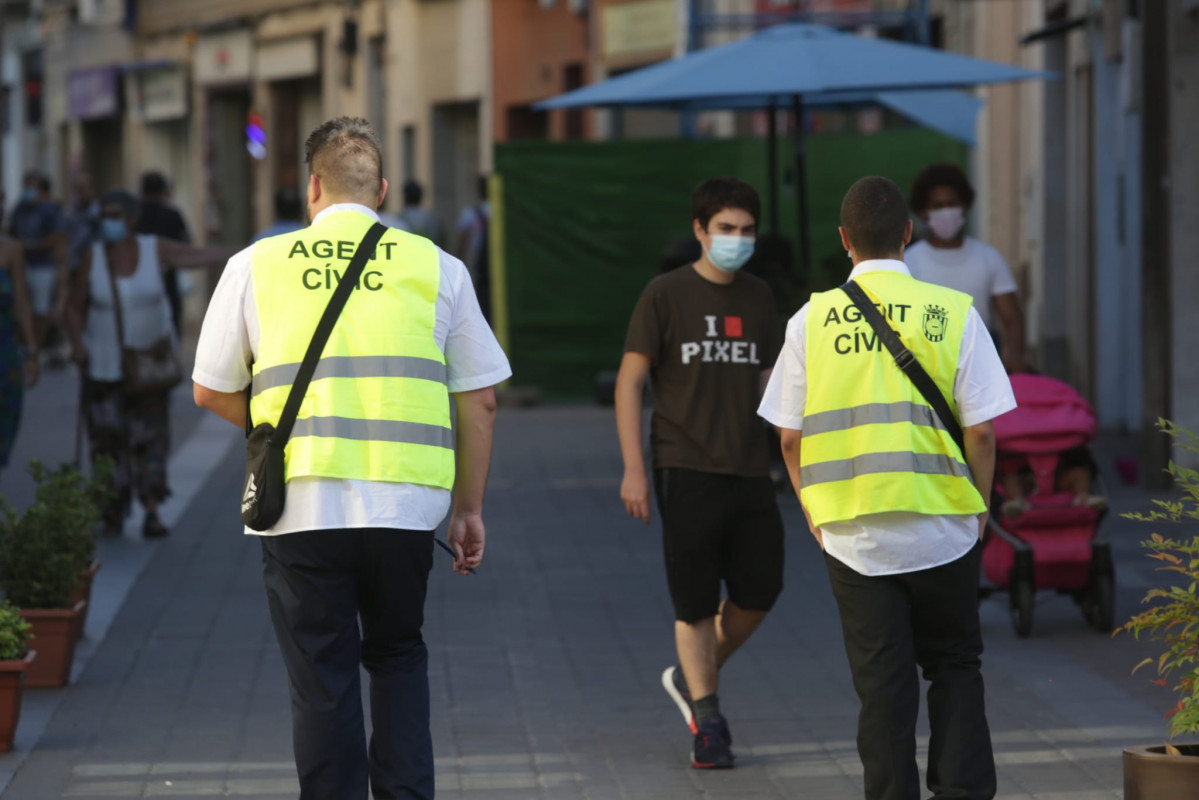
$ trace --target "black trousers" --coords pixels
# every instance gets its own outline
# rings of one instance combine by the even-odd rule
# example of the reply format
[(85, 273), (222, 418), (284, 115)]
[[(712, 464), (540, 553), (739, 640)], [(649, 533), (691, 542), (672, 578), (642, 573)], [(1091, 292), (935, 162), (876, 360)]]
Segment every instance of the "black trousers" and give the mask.
[[(427, 584), (433, 556), (433, 533), (388, 529), (317, 530), (262, 538), (264, 577), (271, 616), (288, 673), (292, 706), (294, 752), (303, 800), (360, 800), (368, 797), (368, 784), (375, 798), (434, 798), (434, 778), (426, 649), (421, 633)], [(360, 663), (370, 675), (370, 706), (373, 734), (367, 750), (360, 684)]]
[(917, 664), (930, 684), (927, 699), (931, 732), (927, 774), (928, 787), (936, 800), (990, 800), (996, 795), (996, 776), (989, 730), (986, 720), (980, 656), (983, 650), (977, 606), (981, 546), (976, 544), (968, 554), (949, 564), (917, 572), (875, 577), (864, 576), (825, 554), (832, 589), (838, 605), (853, 683), (861, 703), (857, 743), (865, 774), (866, 800), (920, 800), (915, 734), (919, 703)]

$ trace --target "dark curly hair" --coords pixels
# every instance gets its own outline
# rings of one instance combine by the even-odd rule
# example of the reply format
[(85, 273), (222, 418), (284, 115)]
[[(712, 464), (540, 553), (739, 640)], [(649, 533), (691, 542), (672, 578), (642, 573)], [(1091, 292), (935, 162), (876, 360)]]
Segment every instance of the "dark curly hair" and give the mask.
[(723, 176), (706, 180), (694, 190), (691, 200), (693, 218), (698, 221), (703, 229), (707, 230), (710, 219), (724, 209), (737, 209), (744, 210), (752, 216), (756, 224), (760, 220), (761, 204), (757, 191), (749, 184), (735, 177)]
[(916, 177), (913, 183), (908, 201), (911, 210), (918, 215), (928, 209), (930, 193), (934, 187), (945, 186), (953, 188), (962, 200), (967, 211), (972, 207), (976, 197), (976, 193), (967, 176), (960, 167), (953, 163), (944, 162), (933, 164), (923, 169)]

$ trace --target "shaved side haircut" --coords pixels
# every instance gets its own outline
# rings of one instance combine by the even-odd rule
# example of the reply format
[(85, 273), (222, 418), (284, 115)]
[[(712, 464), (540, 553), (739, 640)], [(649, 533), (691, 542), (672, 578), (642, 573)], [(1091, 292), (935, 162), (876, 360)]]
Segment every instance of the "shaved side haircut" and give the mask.
[(343, 116), (329, 120), (314, 130), (307, 139), (305, 161), (311, 173), (319, 178), (324, 188), (332, 197), (358, 201), (371, 208), (375, 207), (383, 177), (380, 138), (366, 119)]
[(901, 189), (890, 179), (875, 176), (862, 178), (852, 185), (845, 196), (841, 208), (841, 223), (860, 261), (897, 256), (904, 245), (909, 218), (907, 202)]

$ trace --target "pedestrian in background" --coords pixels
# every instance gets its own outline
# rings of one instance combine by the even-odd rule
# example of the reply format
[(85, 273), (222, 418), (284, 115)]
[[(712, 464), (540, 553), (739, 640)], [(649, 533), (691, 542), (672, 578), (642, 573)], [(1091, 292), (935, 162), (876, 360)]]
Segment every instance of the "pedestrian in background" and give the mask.
[(35, 342), (34, 317), (27, 283), (22, 243), (0, 234), (0, 472), (7, 467), (20, 422), (24, 390), (35, 385), (39, 376), (39, 364), (37, 350), (19, 345), (18, 328), (25, 342)]
[(10, 232), (21, 243), (34, 317), (34, 339), (25, 343), (32, 351), (39, 352), (47, 345), (55, 320), (61, 319), (68, 289), (68, 270), (66, 246), (60, 209), (51, 196), (51, 185), (48, 178), (35, 171), (25, 173), (21, 197), (10, 216)]
[(765, 378), (779, 349), (779, 322), (770, 289), (762, 280), (739, 271), (752, 255), (760, 212), (760, 199), (751, 185), (734, 178), (716, 178), (703, 182), (691, 196), (693, 232), (703, 250), (699, 260), (655, 278), (641, 295), (630, 322), (616, 388), (616, 415), (624, 467), (620, 496), (628, 514), (649, 524), (651, 500), (642, 444), (642, 394), (647, 377), (652, 383), (654, 404), (650, 439), (655, 488), (662, 521), (667, 580), (675, 612), (675, 642), (680, 665), (666, 668), (661, 681), (693, 733), (692, 763), (695, 768), (728, 768), (734, 766), (729, 725), (721, 711), (717, 690), (719, 669), (757, 629), (782, 590), (784, 531), (772, 483), (766, 429), (755, 414)]
[(1027, 372), (1028, 367), (1025, 361), (1025, 325), (1015, 279), (1005, 259), (995, 248), (965, 233), (966, 216), (974, 205), (975, 190), (961, 168), (951, 163), (937, 163), (927, 167), (919, 173), (913, 183), (909, 199), (911, 211), (924, 222), (926, 237), (906, 250), (905, 261), (913, 277), (919, 280), (955, 289), (970, 295), (984, 325), (1001, 344), (1005, 363), (1010, 372)]
[[(268, 604), (291, 684), (294, 755), (305, 800), (361, 800), (371, 787), (378, 798), (433, 798), (434, 776), (423, 610), (436, 530), (454, 502), (448, 533), (458, 573), (469, 573), (483, 558), (485, 534), (482, 513), (496, 405), (493, 386), (511, 376), (507, 360), (481, 314), (464, 265), (421, 237), (388, 228), (332, 330), (286, 446), (286, 502), (280, 519), (261, 536)], [(209, 306), (202, 330), (194, 373), (196, 402), (241, 427), (251, 424), (278, 423), (295, 376), (338, 281), (364, 237), (373, 229), (387, 191), (378, 136), (366, 120), (343, 117), (321, 124), (306, 141), (308, 228), (260, 241), (231, 260)], [(370, 674), (372, 738), (366, 746), (359, 667)], [(456, 447), (451, 432), (451, 395), (457, 408)]]
[(252, 243), (269, 237), (301, 230), (305, 225), (303, 221), (303, 205), (298, 191), (294, 187), (287, 186), (276, 189), (274, 198), (275, 220), (273, 224), (259, 233), (252, 239)]
[(456, 253), (466, 265), (485, 317), (489, 320), (491, 312), (489, 234), (491, 211), (487, 177), (480, 176), (477, 186), (477, 201), (463, 209), (456, 223)]
[[(890, 179), (871, 177), (851, 186), (841, 206), (841, 240), (854, 265), (849, 279), (865, 293), (861, 306), (842, 288), (817, 294), (788, 323), (784, 346), (760, 407), (761, 416), (780, 428), (784, 459), (810, 529), (822, 549), (840, 616), (853, 684), (861, 702), (857, 739), (868, 800), (918, 800), (921, 796), (916, 758), (916, 726), (919, 704), (918, 666), (928, 682), (929, 745), (927, 783), (935, 798), (988, 800), (996, 794), (995, 766), (985, 713), (978, 600), (981, 544), (995, 465), (995, 441), (990, 420), (1016, 407), (1004, 367), (969, 295), (913, 279), (902, 259), (913, 229), (902, 192)], [(872, 327), (885, 333), (888, 325), (931, 378), (924, 391), (908, 376)], [(870, 323), (863, 309), (876, 307), (887, 316)]]
[[(143, 174), (141, 182), (141, 215), (136, 224), (136, 234), (154, 236), (164, 240), (187, 244), (191, 244), (191, 237), (181, 212), (170, 201), (171, 197), (168, 179), (159, 171), (148, 171)], [(180, 284), (180, 277), (176, 271), (168, 268), (163, 276), (170, 307), (172, 324), (176, 334), (181, 333), (182, 311), (182, 290)]]
[(73, 272), (78, 269), (84, 257), (98, 238), (100, 220), (99, 205), (94, 195), (92, 180), (87, 175), (81, 173), (75, 177), (72, 188), (73, 198), (68, 208), (64, 213), (64, 225), (68, 241), (69, 269)]
[(420, 183), (412, 179), (407, 179), (402, 186), (403, 203), (404, 207), (399, 216), (408, 231), (415, 234), (429, 239), (440, 247), (442, 243), (443, 236), (440, 223), (435, 214), (422, 206), (424, 190)]
[(169, 269), (219, 269), (232, 251), (226, 247), (197, 248), (151, 235), (133, 234), (139, 215), (139, 201), (129, 193), (119, 189), (107, 193), (100, 198), (100, 238), (84, 256), (76, 275), (67, 316), (74, 360), (80, 367), (83, 381), (82, 408), (93, 461), (104, 456), (113, 462), (110, 499), (102, 512), (105, 535), (120, 536), (134, 494), (145, 509), (143, 535), (149, 538), (167, 536), (168, 530), (158, 515), (158, 507), (170, 494), (166, 465), (170, 449), (169, 389), (147, 392), (134, 392), (123, 369), (123, 349), (149, 350), (165, 341), (178, 348), (163, 277)]

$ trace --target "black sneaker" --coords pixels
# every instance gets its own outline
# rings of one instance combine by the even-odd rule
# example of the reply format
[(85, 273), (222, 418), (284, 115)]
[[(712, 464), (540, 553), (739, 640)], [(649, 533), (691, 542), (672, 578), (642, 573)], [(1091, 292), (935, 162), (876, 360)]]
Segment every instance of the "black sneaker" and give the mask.
[(147, 514), (144, 520), (143, 527), (143, 537), (150, 539), (161, 538), (165, 537), (169, 534), (169, 530), (161, 521), (156, 514)]
[(681, 669), (677, 666), (670, 666), (663, 672), (661, 680), (663, 686), (682, 714), (691, 733), (696, 734), (698, 730), (695, 720), (691, 697)]
[(723, 716), (718, 715), (704, 719), (695, 735), (691, 757), (693, 767), (699, 769), (729, 769), (734, 766), (735, 758), (730, 748), (731, 739), (727, 722)]

